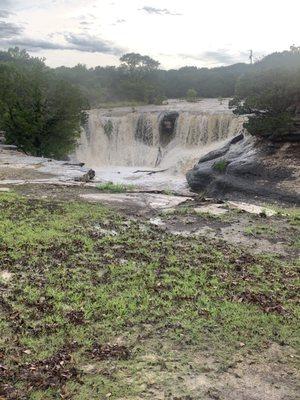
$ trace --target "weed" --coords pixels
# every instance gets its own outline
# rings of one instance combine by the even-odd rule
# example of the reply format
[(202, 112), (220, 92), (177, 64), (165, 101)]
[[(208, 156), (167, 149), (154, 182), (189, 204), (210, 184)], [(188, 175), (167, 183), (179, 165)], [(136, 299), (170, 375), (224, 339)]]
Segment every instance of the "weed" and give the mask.
[(249, 235), (256, 236), (273, 237), (278, 233), (278, 229), (273, 226), (267, 225), (254, 225), (256, 226), (246, 227), (244, 231), (244, 233)]
[(131, 191), (135, 188), (134, 185), (128, 185), (115, 183), (111, 182), (106, 182), (108, 183), (99, 184), (95, 187), (99, 190), (105, 192), (118, 193), (122, 193), (126, 192)]
[(229, 163), (227, 160), (221, 159), (223, 160), (216, 161), (213, 166), (213, 169), (221, 173), (224, 173), (225, 172), (227, 167)]

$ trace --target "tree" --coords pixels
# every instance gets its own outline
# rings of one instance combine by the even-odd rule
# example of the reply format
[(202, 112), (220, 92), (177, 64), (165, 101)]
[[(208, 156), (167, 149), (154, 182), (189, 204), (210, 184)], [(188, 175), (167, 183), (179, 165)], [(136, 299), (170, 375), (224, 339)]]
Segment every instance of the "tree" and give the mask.
[(159, 67), (160, 63), (157, 61), (148, 56), (144, 56), (138, 53), (128, 53), (123, 55), (120, 59), (121, 63), (121, 67), (127, 69), (132, 72), (141, 71), (145, 72), (149, 72), (155, 70)]
[(31, 63), (27, 53), (23, 57), (7, 62), (0, 63), (0, 128), (5, 131), (6, 141), (11, 144), (15, 144), (24, 151), (33, 155), (63, 158), (75, 147), (77, 138), (80, 132), (81, 123), (84, 116), (83, 109), (87, 106), (78, 89), (68, 83), (56, 78), (52, 71), (46, 67), (42, 60), (33, 59)]
[(187, 92), (186, 96), (186, 100), (189, 102), (195, 102), (197, 99), (197, 91), (194, 89), (189, 89)]
[(271, 70), (255, 71), (240, 78), (237, 84), (235, 97), (230, 103), (230, 107), (234, 109), (234, 113), (248, 115), (248, 121), (243, 125), (251, 134), (274, 140), (282, 140), (291, 139), (296, 130), (295, 125), (295, 111), (298, 107), (300, 103), (300, 69), (279, 68)]

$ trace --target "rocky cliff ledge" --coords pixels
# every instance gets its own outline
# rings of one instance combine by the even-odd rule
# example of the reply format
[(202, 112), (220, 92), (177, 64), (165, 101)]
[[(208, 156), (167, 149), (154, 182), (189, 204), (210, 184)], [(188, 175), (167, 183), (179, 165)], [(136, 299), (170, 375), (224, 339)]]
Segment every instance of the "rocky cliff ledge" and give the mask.
[(239, 195), (269, 197), (271, 198), (295, 203), (300, 201), (300, 143), (274, 143), (256, 138), (245, 134), (240, 134), (228, 142), (225, 146), (202, 157), (192, 170), (187, 173), (187, 180), (190, 187), (195, 191), (204, 192), (210, 195), (234, 197)]

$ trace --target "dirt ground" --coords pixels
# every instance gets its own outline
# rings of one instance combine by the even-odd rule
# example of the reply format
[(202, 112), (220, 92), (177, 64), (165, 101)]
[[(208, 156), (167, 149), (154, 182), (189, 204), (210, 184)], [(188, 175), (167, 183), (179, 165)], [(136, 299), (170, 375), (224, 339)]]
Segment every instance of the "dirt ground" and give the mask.
[[(152, 222), (162, 229), (179, 236), (204, 236), (209, 238), (222, 240), (226, 242), (244, 247), (255, 253), (266, 253), (275, 254), (279, 256), (293, 258), (299, 256), (299, 227), (287, 214), (295, 212), (296, 208), (282, 204), (266, 204), (256, 201), (257, 204), (276, 210), (278, 214), (272, 217), (267, 217), (234, 210), (229, 210), (227, 214), (218, 215), (194, 212), (199, 207), (217, 203), (215, 199), (204, 199), (191, 193), (191, 197), (175, 208), (163, 210), (147, 206), (146, 202), (139, 203), (137, 199), (146, 197), (153, 194), (137, 193), (136, 198), (130, 198), (126, 201), (116, 202), (110, 199), (109, 192), (104, 203), (132, 218), (142, 218), (146, 221)], [(58, 201), (83, 201), (85, 195), (97, 195), (100, 191), (96, 188), (83, 186), (62, 186), (35, 184), (17, 185), (10, 188), (27, 197), (51, 199)]]
[(11, 168), (11, 167), (0, 166), (0, 181), (5, 179), (10, 180), (21, 180), (42, 179), (48, 179), (54, 177), (54, 175), (50, 174), (46, 174), (35, 169), (34, 168), (30, 169)]

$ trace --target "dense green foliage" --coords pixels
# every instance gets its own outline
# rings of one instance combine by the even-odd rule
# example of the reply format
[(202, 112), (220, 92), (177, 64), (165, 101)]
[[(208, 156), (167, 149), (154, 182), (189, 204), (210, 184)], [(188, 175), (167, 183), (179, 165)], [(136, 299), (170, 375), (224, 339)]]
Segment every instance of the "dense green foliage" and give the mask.
[(5, 133), (7, 143), (14, 144), (24, 151), (33, 155), (63, 158), (73, 149), (80, 131), (81, 122), (84, 115), (83, 110), (86, 104), (79, 90), (68, 82), (57, 78), (53, 72), (45, 66), (43, 60), (32, 58), (25, 52), (15, 49), (0, 54), (0, 127)]
[(273, 140), (291, 139), (296, 138), (295, 133), (300, 134), (297, 130), (296, 123), (296, 113), (300, 111), (300, 51), (297, 47), (289, 52), (275, 53), (266, 57), (260, 62), (254, 65), (253, 70), (242, 76), (237, 81), (235, 96), (231, 103), (235, 113), (240, 114), (249, 114), (248, 122), (243, 126), (252, 134), (269, 138)]

